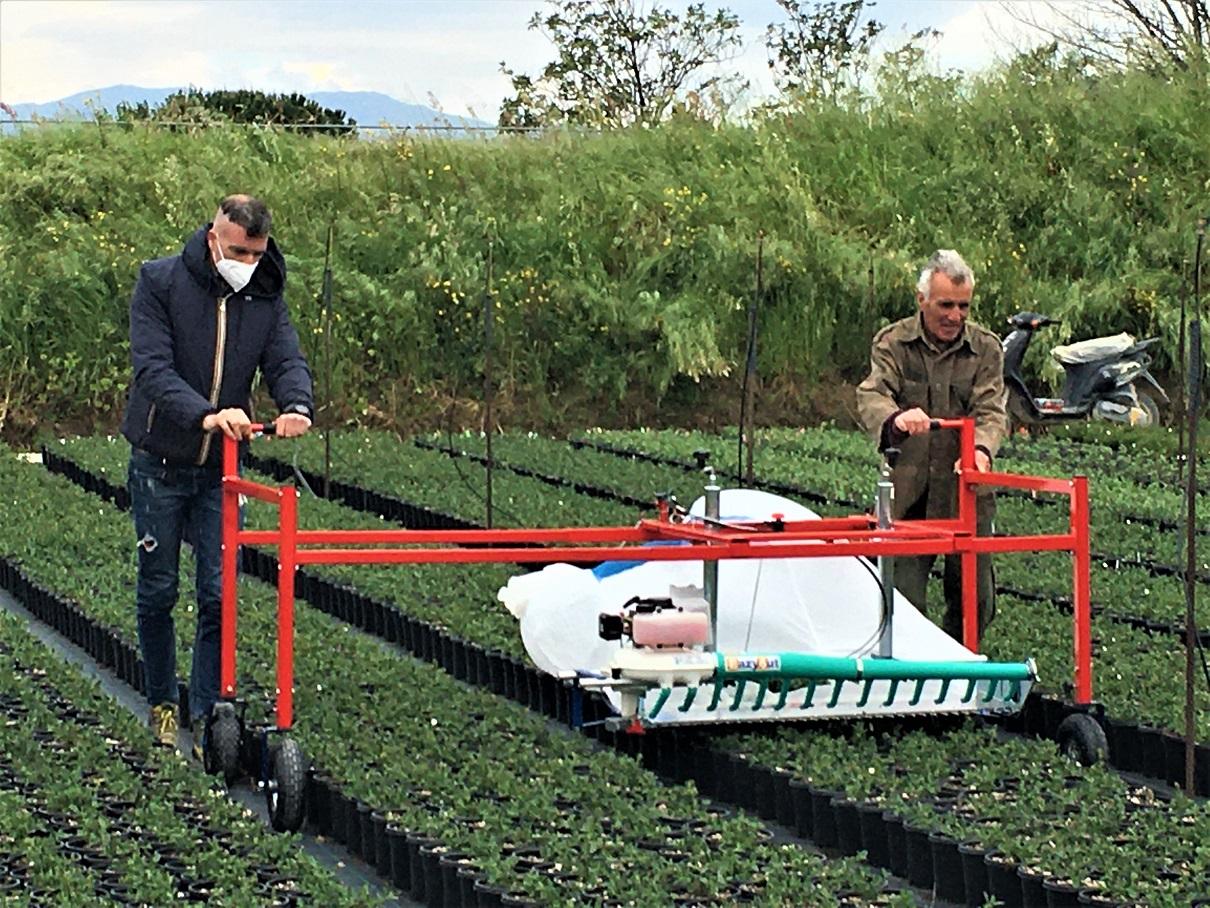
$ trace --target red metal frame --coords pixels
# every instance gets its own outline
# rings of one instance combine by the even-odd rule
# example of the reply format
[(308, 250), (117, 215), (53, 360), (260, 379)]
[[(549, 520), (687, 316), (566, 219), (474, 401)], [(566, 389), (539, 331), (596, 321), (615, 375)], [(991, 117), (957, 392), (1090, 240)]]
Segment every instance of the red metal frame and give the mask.
[[(897, 521), (891, 529), (879, 529), (872, 515), (804, 521), (762, 521), (713, 526), (697, 521), (675, 523), (663, 505), (656, 519), (642, 519), (631, 527), (453, 530), (298, 530), (297, 493), (293, 486), (269, 487), (237, 476), (237, 442), (224, 438), (221, 693), (227, 699), (235, 696), (236, 556), (239, 544), (277, 546), (279, 554), (277, 677), (277, 726), (284, 730), (292, 725), (294, 572), (300, 564), (372, 563), (591, 562), (610, 560), (675, 561), (762, 558), (959, 554), (962, 560), (963, 643), (978, 652), (976, 555), (993, 552), (1070, 551), (1073, 555), (1073, 597), (1075, 701), (1083, 704), (1092, 700), (1089, 569), (1088, 486), (1086, 478), (1058, 479), (975, 470), (974, 424), (972, 419), (935, 420), (937, 429), (960, 431), (959, 512), (957, 519)], [(977, 536), (975, 497), (979, 485), (1067, 495), (1070, 505), (1069, 533), (992, 537)], [(247, 531), (240, 528), (239, 495), (279, 506), (278, 530)], [(681, 541), (678, 546), (641, 546), (651, 541)]]

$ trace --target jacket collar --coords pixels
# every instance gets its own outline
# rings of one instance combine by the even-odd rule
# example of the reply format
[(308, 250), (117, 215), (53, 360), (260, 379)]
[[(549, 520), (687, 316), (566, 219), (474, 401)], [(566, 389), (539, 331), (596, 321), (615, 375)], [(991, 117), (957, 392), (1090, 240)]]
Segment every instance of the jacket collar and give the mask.
[(951, 346), (943, 347), (939, 346), (925, 331), (922, 314), (918, 311), (914, 319), (910, 322), (904, 339), (908, 341), (920, 340), (937, 352), (944, 352), (964, 346), (973, 351), (970, 339), (970, 333), (964, 324), (962, 333)]
[[(207, 223), (186, 240), (181, 256), (192, 277), (213, 297), (226, 296), (232, 292), (230, 287), (213, 266), (206, 236), (213, 223)], [(259, 296), (273, 297), (281, 294), (284, 288), (286, 271), (284, 259), (273, 238), (270, 235), (266, 252), (255, 271), (249, 284), (241, 292)]]

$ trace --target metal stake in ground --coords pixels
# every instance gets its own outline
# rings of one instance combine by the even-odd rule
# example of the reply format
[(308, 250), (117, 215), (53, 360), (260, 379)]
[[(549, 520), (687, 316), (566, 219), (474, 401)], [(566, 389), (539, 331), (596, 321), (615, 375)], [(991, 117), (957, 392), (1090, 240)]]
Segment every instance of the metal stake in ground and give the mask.
[[(748, 304), (747, 317), (747, 345), (745, 371), (742, 383), (737, 464), (735, 473), (743, 477), (742, 485), (749, 487), (754, 486), (753, 464), (754, 430), (748, 423), (754, 423), (753, 406), (753, 386), (755, 379), (757, 356), (756, 348), (757, 334), (757, 305), (763, 293), (763, 245), (764, 231), (759, 231), (758, 236), (755, 283), (755, 292)], [(744, 465), (744, 442), (747, 441), (746, 469)]]
[(486, 528), (493, 528), (492, 480), (494, 464), (492, 450), (493, 420), (492, 355), (494, 324), (494, 312), (492, 288), (494, 240), (492, 230), (488, 228), (483, 311), (484, 349), (484, 422), (483, 426), (486, 444), (485, 496), (486, 508)]
[(1186, 497), (1186, 569), (1184, 580), (1186, 607), (1186, 627), (1185, 780), (1186, 792), (1194, 792), (1195, 759), (1194, 696), (1195, 647), (1200, 643), (1197, 633), (1195, 608), (1196, 562), (1197, 429), (1201, 398), (1202, 363), (1200, 309), (1200, 279), (1201, 257), (1207, 220), (1204, 216), (1198, 221), (1194, 271), (1194, 319), (1190, 325), (1189, 341), (1187, 412), (1188, 430)]
[[(324, 324), (324, 350), (325, 368), (323, 400), (323, 408), (329, 406), (332, 400), (332, 323), (333, 319), (332, 306), (332, 273), (330, 264), (333, 241), (334, 227), (330, 223), (327, 234), (324, 270), (322, 288), (322, 300)], [(324, 463), (323, 496), (325, 500), (330, 498), (331, 449), (330, 442), (330, 418), (324, 420)]]

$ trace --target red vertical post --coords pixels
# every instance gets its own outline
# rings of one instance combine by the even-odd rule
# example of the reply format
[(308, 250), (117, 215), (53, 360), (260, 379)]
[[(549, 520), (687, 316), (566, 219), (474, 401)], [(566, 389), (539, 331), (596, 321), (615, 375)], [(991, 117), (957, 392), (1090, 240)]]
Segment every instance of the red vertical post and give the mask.
[(237, 442), (223, 434), (223, 457), (221, 570), (220, 697), (231, 698), (235, 696), (236, 661), (235, 656), (238, 553), (237, 535), (239, 528), (239, 494), (227, 481), (238, 477), (238, 451)]
[(280, 487), (279, 534), (278, 616), (277, 673), (277, 728), (284, 730), (292, 727), (294, 590), (295, 582), (297, 518), (297, 490), (292, 486)]
[[(975, 472), (974, 420), (966, 417), (962, 422), (960, 433), (959, 518), (969, 539), (977, 535), (977, 514), (975, 486), (967, 482), (967, 478)], [(972, 551), (962, 551), (961, 556), (961, 577), (963, 628), (963, 645), (974, 653), (979, 651), (977, 554)]]
[(1075, 476), (1072, 481), (1071, 516), (1071, 532), (1073, 536), (1073, 594), (1075, 703), (1087, 704), (1092, 700), (1090, 581), (1090, 543), (1088, 481), (1085, 476)]

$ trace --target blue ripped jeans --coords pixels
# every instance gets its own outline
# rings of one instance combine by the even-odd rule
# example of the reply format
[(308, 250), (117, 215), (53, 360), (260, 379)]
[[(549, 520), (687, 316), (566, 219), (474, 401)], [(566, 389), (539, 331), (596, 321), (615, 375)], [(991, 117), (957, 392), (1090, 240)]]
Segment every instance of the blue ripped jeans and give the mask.
[(178, 598), (181, 539), (192, 544), (196, 563), (197, 618), (189, 691), (191, 721), (207, 715), (217, 699), (219, 683), (221, 611), (221, 473), (220, 469), (168, 463), (140, 449), (133, 449), (129, 464), (128, 483), (138, 548), (136, 599), (138, 634), (143, 661), (146, 693), (149, 704), (177, 703), (176, 638), (172, 611)]

